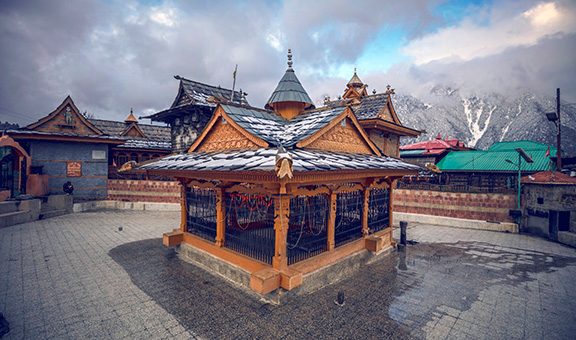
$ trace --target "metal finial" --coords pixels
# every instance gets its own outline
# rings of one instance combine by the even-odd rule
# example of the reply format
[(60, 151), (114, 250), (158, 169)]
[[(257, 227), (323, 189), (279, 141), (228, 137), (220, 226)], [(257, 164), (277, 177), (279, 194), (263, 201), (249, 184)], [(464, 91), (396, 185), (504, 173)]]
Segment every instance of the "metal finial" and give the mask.
[(133, 114), (133, 108), (130, 109), (130, 114)]
[(373, 89), (372, 93), (375, 94), (377, 93), (376, 89)]
[(395, 94), (395, 89), (391, 88), (391, 86), (389, 85), (386, 86), (386, 92), (384, 93), (389, 94)]
[(354, 68), (354, 74), (358, 73), (357, 72), (357, 68), (355, 66)]
[(292, 54), (291, 49), (288, 49), (288, 53), (287, 58), (288, 56), (288, 61), (287, 63), (289, 68), (291, 69), (293, 64), (292, 59)]

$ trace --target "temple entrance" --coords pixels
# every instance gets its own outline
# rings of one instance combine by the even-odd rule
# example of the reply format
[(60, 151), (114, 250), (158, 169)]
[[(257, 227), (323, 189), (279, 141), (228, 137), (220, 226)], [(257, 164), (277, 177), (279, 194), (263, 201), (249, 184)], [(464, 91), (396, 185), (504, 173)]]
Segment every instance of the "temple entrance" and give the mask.
[(15, 163), (15, 157), (13, 153), (11, 148), (7, 147), (0, 147), (0, 190), (6, 190), (10, 191), (15, 196), (16, 186), (14, 173)]
[(216, 237), (216, 196), (214, 190), (189, 187), (186, 190), (187, 220), (187, 232), (193, 234), (209, 241), (214, 241)]
[(9, 191), (11, 197), (13, 197), (26, 193), (26, 184), (27, 178), (30, 172), (31, 160), (27, 152), (15, 141), (10, 137), (5, 135), (0, 137), (0, 191)]

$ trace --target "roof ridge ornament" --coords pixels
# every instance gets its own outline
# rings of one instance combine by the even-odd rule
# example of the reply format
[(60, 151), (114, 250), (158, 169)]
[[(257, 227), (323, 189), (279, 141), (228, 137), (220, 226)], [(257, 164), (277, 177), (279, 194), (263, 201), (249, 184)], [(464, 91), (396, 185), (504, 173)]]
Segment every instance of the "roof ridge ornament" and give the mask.
[(289, 70), (290, 69), (292, 69), (293, 62), (292, 59), (292, 53), (290, 48), (289, 47), (287, 56), (288, 60), (288, 62), (287, 62)]

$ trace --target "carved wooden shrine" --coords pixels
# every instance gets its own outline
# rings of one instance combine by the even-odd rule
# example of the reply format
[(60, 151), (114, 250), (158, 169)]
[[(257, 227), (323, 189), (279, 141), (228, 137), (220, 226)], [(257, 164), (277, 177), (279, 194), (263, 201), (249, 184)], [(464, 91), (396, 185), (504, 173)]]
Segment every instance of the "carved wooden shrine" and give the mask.
[[(354, 108), (358, 101), (351, 103), (344, 100), (316, 109), (297, 78), (289, 60), (289, 66), (264, 109), (231, 102), (220, 101), (206, 127), (186, 153), (169, 156), (140, 167), (152, 174), (177, 178), (182, 183), (181, 224), (179, 229), (164, 235), (164, 244), (168, 246), (192, 247), (196, 250), (210, 254), (250, 274), (250, 287), (260, 293), (268, 293), (281, 287), (290, 290), (300, 285), (309, 273), (361, 251), (378, 252), (392, 246), (392, 204), (394, 181), (403, 176), (416, 174), (419, 168), (383, 154), (383, 146), (377, 146), (357, 118)], [(397, 144), (392, 156), (397, 155)]]

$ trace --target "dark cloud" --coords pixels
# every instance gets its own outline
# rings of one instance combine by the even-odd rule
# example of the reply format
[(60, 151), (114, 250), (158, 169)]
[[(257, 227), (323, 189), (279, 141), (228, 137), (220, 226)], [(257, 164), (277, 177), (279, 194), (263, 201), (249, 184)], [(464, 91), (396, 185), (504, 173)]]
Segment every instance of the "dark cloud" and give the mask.
[[(354, 6), (348, 1), (302, 1), (274, 2), (265, 1), (233, 2), (229, 1), (159, 2), (154, 6), (134, 1), (81, 1), (3, 1), (0, 6), (0, 119), (28, 123), (49, 112), (69, 93), (82, 110), (87, 110), (102, 118), (123, 119), (132, 107), (139, 113), (163, 109), (169, 106), (176, 93), (177, 83), (171, 76), (177, 74), (214, 85), (231, 86), (234, 65), (239, 64), (237, 86), (249, 93), (248, 99), (254, 105), (262, 107), (286, 68), (285, 48), (292, 47), (295, 55), (295, 68), (304, 86), (315, 101), (321, 102), (324, 95), (336, 96), (342, 93), (347, 79), (333, 77), (326, 71), (341, 63), (354, 63), (383, 26), (404, 28), (410, 37), (419, 37), (443, 21), (431, 10), (437, 2), (410, 0), (399, 2), (366, 1)], [(415, 66), (408, 64), (395, 66), (385, 74), (359, 74), (372, 87), (382, 91), (389, 82), (400, 91), (414, 92), (438, 81), (449, 82), (474, 89), (532, 87), (543, 91), (550, 87), (567, 87), (565, 93), (569, 95), (575, 68), (574, 56), (575, 37), (563, 35), (549, 38), (535, 46), (510, 49), (496, 55), (464, 62), (438, 62)]]

